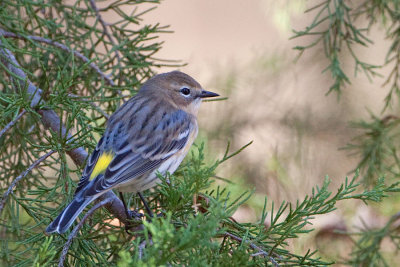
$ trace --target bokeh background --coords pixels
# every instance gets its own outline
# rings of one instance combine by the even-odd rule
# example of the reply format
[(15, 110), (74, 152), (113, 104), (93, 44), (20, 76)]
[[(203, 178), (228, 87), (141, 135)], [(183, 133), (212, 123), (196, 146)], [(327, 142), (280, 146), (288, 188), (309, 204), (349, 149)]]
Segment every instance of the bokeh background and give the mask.
[[(327, 174), (334, 181), (341, 182), (355, 167), (359, 159), (342, 149), (357, 134), (348, 122), (370, 117), (368, 110), (378, 113), (382, 108), (386, 91), (380, 88), (382, 79), (377, 78), (373, 83), (361, 75), (352, 80), (352, 86), (347, 86), (339, 98), (335, 93), (326, 95), (332, 81), (328, 73), (322, 73), (327, 64), (321, 47), (311, 50), (298, 59), (298, 53), (293, 47), (310, 41), (310, 39), (289, 39), (293, 36), (292, 29), (301, 30), (311, 22), (314, 13), (305, 14), (306, 1), (278, 1), (258, 0), (253, 1), (227, 0), (183, 1), (172, 0), (162, 2), (157, 8), (146, 15), (144, 22), (170, 25), (171, 34), (161, 34), (160, 38), (165, 44), (156, 56), (163, 59), (178, 60), (185, 65), (176, 68), (193, 76), (207, 89), (228, 97), (227, 101), (204, 103), (200, 113), (201, 138), (207, 139), (210, 155), (222, 155), (229, 140), (234, 150), (253, 140), (252, 145), (231, 161), (219, 174), (241, 184), (256, 188), (257, 194), (265, 194), (277, 201), (298, 199), (308, 194), (313, 186), (320, 184)], [(372, 56), (371, 61), (382, 60), (385, 50), (379, 56), (379, 49)], [(155, 71), (171, 71), (170, 66)], [(352, 63), (346, 69), (352, 73)]]
[[(332, 181), (331, 187), (334, 192), (347, 175), (352, 177), (360, 158), (343, 149), (359, 132), (350, 126), (350, 122), (370, 118), (370, 111), (378, 115), (382, 111), (387, 90), (382, 88), (383, 78), (376, 77), (372, 81), (360, 73), (353, 77), (354, 63), (343, 53), (344, 68), (352, 78), (351, 85), (346, 86), (340, 97), (334, 93), (326, 95), (332, 82), (329, 72), (322, 73), (328, 64), (319, 45), (299, 57), (293, 46), (308, 44), (312, 38), (290, 39), (293, 35), (292, 29), (301, 30), (311, 23), (315, 13), (304, 13), (309, 3), (310, 7), (316, 1), (283, 1), (261, 0), (246, 1), (236, 0), (188, 0), (184, 1), (171, 0), (163, 2), (154, 10), (146, 14), (143, 22), (170, 25), (171, 34), (161, 34), (159, 39), (165, 42), (157, 57), (177, 61), (186, 65), (177, 68), (193, 76), (207, 89), (228, 97), (227, 101), (204, 103), (200, 113), (201, 132), (197, 143), (206, 141), (210, 161), (222, 156), (229, 140), (233, 151), (253, 140), (252, 145), (218, 169), (218, 175), (233, 182), (229, 187), (237, 196), (246, 189), (255, 191), (251, 199), (233, 216), (240, 221), (255, 221), (260, 213), (266, 196), (278, 206), (284, 201), (294, 201), (304, 198), (317, 185), (321, 185), (327, 175)], [(366, 206), (361, 201), (339, 205), (339, 209), (329, 215), (316, 217), (313, 223), (317, 230), (295, 245), (295, 249), (303, 250), (310, 247), (317, 247), (325, 257), (337, 258), (337, 253), (344, 257), (349, 251), (350, 240), (337, 236), (334, 240), (330, 234), (337, 230), (352, 230), (367, 227), (378, 227), (383, 225), (395, 210), (387, 207), (382, 211), (378, 205)], [(375, 42), (372, 49), (360, 48), (356, 50), (358, 56), (373, 64), (382, 64), (389, 44), (383, 38), (384, 29), (375, 26), (367, 35)], [(324, 246), (324, 237), (328, 237), (328, 247)], [(166, 67), (157, 72), (172, 70)]]
[[(344, 148), (361, 132), (351, 126), (350, 121), (369, 120), (372, 112), (382, 118), (389, 114), (396, 114), (400, 110), (392, 108), (382, 112), (388, 90), (382, 85), (389, 72), (390, 68), (378, 69), (383, 75), (370, 80), (361, 73), (354, 74), (354, 61), (345, 49), (340, 52), (342, 66), (351, 79), (351, 84), (345, 86), (340, 96), (335, 93), (326, 94), (333, 82), (329, 72), (324, 72), (329, 63), (320, 44), (306, 51), (301, 57), (293, 47), (310, 44), (314, 37), (293, 38), (293, 29), (302, 30), (309, 25), (315, 16), (315, 12), (305, 13), (306, 9), (322, 2), (318, 0), (277, 1), (269, 0), (167, 0), (158, 4), (150, 3), (137, 5), (138, 11), (131, 6), (127, 12), (144, 13), (139, 27), (135, 22), (128, 26), (133, 30), (138, 30), (145, 24), (170, 25), (155, 39), (148, 40), (149, 43), (163, 42), (162, 47), (155, 56), (166, 64), (160, 68), (154, 68), (155, 73), (179, 69), (194, 77), (208, 90), (217, 92), (227, 100), (203, 103), (199, 116), (200, 132), (195, 144), (206, 144), (206, 161), (213, 162), (222, 157), (229, 142), (231, 153), (252, 142), (244, 151), (218, 167), (214, 186), (228, 187), (232, 200), (246, 191), (254, 192), (251, 197), (232, 217), (241, 222), (256, 222), (260, 217), (265, 199), (268, 199), (267, 211), (271, 211), (273, 202), (276, 210), (282, 203), (301, 201), (317, 186), (321, 186), (327, 175), (331, 180), (330, 188), (334, 194), (347, 176), (352, 177), (361, 157)], [(328, 261), (345, 262), (359, 237), (346, 235), (338, 232), (353, 233), (368, 229), (380, 229), (386, 224), (391, 216), (400, 210), (400, 197), (393, 196), (381, 203), (367, 205), (361, 201), (341, 201), (336, 210), (326, 215), (316, 216), (307, 228), (316, 230), (289, 241), (289, 250), (298, 255), (317, 249), (319, 256)], [(366, 35), (375, 42), (367, 48), (354, 47), (356, 55), (370, 64), (383, 64), (390, 42), (385, 39), (385, 25), (372, 27)], [(388, 266), (396, 266), (400, 256), (397, 249), (386, 235), (383, 242), (378, 241), (384, 254), (390, 254)], [(65, 172), (73, 179), (78, 180), (80, 171), (71, 162), (71, 169), (65, 170), (57, 165), (47, 176), (54, 180)], [(121, 18), (114, 13), (102, 11), (102, 18), (110, 24)], [(106, 7), (110, 1), (95, 1), (99, 8)], [(368, 22), (359, 18), (357, 22), (362, 25)], [(64, 0), (72, 6), (76, 1)], [(26, 220), (31, 218), (30, 214), (25, 214)], [(351, 1), (355, 5), (362, 1)]]

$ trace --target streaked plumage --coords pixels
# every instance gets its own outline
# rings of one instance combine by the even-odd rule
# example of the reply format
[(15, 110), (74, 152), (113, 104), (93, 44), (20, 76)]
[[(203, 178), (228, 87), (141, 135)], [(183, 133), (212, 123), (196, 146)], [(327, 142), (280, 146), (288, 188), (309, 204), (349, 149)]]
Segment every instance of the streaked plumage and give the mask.
[(198, 82), (189, 76), (181, 72), (176, 71), (154, 76), (143, 85), (137, 94), (118, 109), (110, 118), (103, 136), (99, 141), (95, 149), (89, 158), (75, 193), (74, 199), (46, 229), (48, 233), (56, 232), (64, 233), (86, 206), (108, 190), (117, 189), (122, 192), (140, 192), (155, 186), (158, 181), (157, 172), (164, 174), (168, 172), (172, 174), (183, 160), (197, 135), (198, 129), (196, 117), (202, 98), (217, 96), (215, 93), (204, 91)]

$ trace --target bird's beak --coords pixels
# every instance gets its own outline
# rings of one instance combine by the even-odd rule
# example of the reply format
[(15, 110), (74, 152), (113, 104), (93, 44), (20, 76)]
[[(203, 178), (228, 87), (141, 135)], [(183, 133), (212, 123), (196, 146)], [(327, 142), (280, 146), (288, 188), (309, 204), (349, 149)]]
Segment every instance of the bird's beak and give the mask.
[(218, 94), (213, 92), (202, 90), (199, 96), (201, 98), (216, 97), (220, 95)]

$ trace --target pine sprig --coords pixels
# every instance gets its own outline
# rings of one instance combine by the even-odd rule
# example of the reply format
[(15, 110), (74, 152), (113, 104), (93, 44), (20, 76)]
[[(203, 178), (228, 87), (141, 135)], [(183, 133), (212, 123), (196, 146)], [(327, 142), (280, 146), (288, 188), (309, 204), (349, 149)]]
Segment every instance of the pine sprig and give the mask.
[[(355, 6), (350, 1), (340, 0), (326, 0), (313, 6), (306, 11), (306, 13), (314, 13), (314, 18), (310, 24), (303, 30), (294, 30), (294, 35), (291, 39), (309, 36), (312, 37), (312, 41), (305, 45), (293, 47), (300, 52), (299, 57), (306, 51), (321, 44), (326, 58), (330, 62), (323, 72), (329, 72), (333, 80), (333, 84), (329, 88), (327, 93), (336, 92), (339, 96), (344, 87), (352, 82), (347, 73), (342, 54), (346, 51), (354, 62), (354, 76), (360, 72), (364, 73), (371, 81), (374, 76), (382, 76), (376, 71), (383, 66), (368, 63), (359, 57), (356, 52), (356, 46), (367, 47), (374, 43), (368, 36), (368, 32), (370, 28), (375, 21), (376, 17), (369, 17), (369, 11), (365, 7), (374, 1), (366, 1), (360, 6)], [(365, 16), (371, 21), (365, 28), (361, 26), (356, 22), (357, 18)], [(395, 49), (390, 49), (389, 54), (393, 53)]]

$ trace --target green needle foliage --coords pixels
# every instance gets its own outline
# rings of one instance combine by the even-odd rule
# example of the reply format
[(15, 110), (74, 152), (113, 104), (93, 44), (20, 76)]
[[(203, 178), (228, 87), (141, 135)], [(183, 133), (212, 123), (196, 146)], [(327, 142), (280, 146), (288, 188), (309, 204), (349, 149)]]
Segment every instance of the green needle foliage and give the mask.
[[(0, 137), (0, 186), (4, 204), (0, 212), (0, 266), (56, 266), (70, 234), (46, 236), (43, 231), (72, 197), (83, 167), (76, 166), (68, 154), (72, 149), (92, 150), (103, 131), (108, 116), (146, 80), (153, 75), (153, 69), (170, 63), (158, 60), (154, 54), (162, 47), (156, 38), (167, 30), (159, 25), (141, 25), (141, 16), (154, 8), (143, 8), (158, 1), (117, 0), (97, 3), (89, 0), (67, 1), (51, 0), (47, 1), (5, 0), (0, 2), (0, 35), (2, 59), (6, 48), (17, 60), (10, 65), (0, 61), (0, 127), (5, 130)], [(203, 144), (193, 147), (191, 154), (175, 174), (161, 177), (162, 182), (156, 189), (144, 192), (151, 208), (159, 215), (139, 222), (127, 231), (106, 209), (99, 209), (85, 222), (69, 248), (64, 266), (231, 266), (297, 266), (301, 265), (324, 266), (334, 262), (323, 260), (313, 248), (295, 252), (291, 244), (313, 231), (312, 221), (315, 217), (335, 211), (338, 201), (361, 200), (365, 202), (379, 202), (385, 197), (400, 190), (397, 183), (385, 185), (383, 177), (368, 189), (361, 189), (357, 182), (358, 174), (346, 181), (336, 190), (329, 190), (329, 178), (320, 187), (316, 186), (310, 195), (294, 204), (286, 202), (277, 205), (266, 200), (256, 222), (237, 222), (231, 216), (252, 196), (250, 191), (234, 199), (223, 183), (215, 183), (214, 178), (219, 166), (243, 150), (230, 153), (229, 144), (223, 157), (213, 163), (206, 163)], [(383, 231), (378, 231), (370, 238), (360, 238), (353, 253), (356, 264), (367, 260), (381, 262), (382, 258), (377, 250), (383, 237), (390, 234), (391, 221)], [(72, 136), (65, 135), (61, 126), (48, 129), (45, 118), (49, 111), (54, 111), (60, 123)], [(335, 14), (342, 10), (343, 21), (334, 22), (338, 29), (350, 21), (348, 11), (341, 0)], [(333, 90), (338, 90), (347, 79), (339, 70), (333, 70), (338, 58), (333, 58), (331, 72), (338, 73)], [(333, 55), (338, 52), (334, 44), (347, 41), (343, 36), (335, 38), (333, 34), (326, 49)], [(144, 210), (143, 205), (136, 196), (126, 195), (129, 206), (137, 210)], [(41, 101), (33, 104), (28, 79), (40, 93)], [(13, 67), (20, 68), (27, 76), (23, 79), (13, 71)], [(354, 33), (350, 38), (364, 40), (363, 35)], [(346, 25), (347, 31), (356, 30)]]
[[(384, 79), (384, 83), (378, 87), (384, 87), (387, 93), (382, 105), (382, 113), (386, 112), (386, 114), (379, 116), (372, 114), (370, 120), (361, 120), (351, 123), (351, 126), (358, 130), (358, 134), (345, 148), (361, 158), (355, 169), (359, 169), (365, 189), (382, 185), (382, 180), (377, 178), (384, 176), (388, 182), (398, 183), (400, 174), (399, 147), (400, 120), (397, 115), (400, 92), (399, 88), (400, 42), (399, 20), (400, 6), (398, 1), (386, 1), (374, 0), (362, 1), (326, 0), (310, 4), (310, 8), (305, 12), (312, 14), (313, 20), (302, 30), (295, 30), (293, 38), (299, 38), (310, 37), (305, 45), (295, 47), (301, 54), (308, 49), (322, 47), (326, 58), (330, 62), (325, 71), (329, 71), (333, 79), (333, 83), (328, 90), (328, 94), (333, 91), (339, 94), (351, 81), (348, 58), (352, 59), (354, 67), (354, 76), (361, 71), (373, 82), (373, 77), (380, 74)], [(351, 235), (355, 245), (349, 259), (342, 260), (343, 263), (355, 266), (391, 266), (398, 263), (387, 254), (388, 243), (394, 248), (395, 254), (399, 249), (399, 237), (396, 225), (398, 219), (398, 213), (394, 213), (398, 208), (398, 197), (385, 206), (391, 206), (392, 217), (383, 228), (371, 229), (366, 222), (365, 227), (358, 232)], [(384, 30), (384, 37), (389, 44), (386, 53), (386, 57), (382, 59), (383, 64), (374, 64), (368, 63), (357, 55), (357, 48), (364, 47), (371, 53), (375, 50), (371, 30), (374, 26), (380, 30)], [(393, 114), (388, 112), (397, 111)]]
[(400, 130), (399, 126), (400, 120), (395, 116), (390, 115), (380, 118), (371, 114), (372, 121), (365, 121), (353, 122), (350, 126), (361, 130), (362, 134), (354, 138), (352, 144), (347, 145), (345, 148), (362, 157), (357, 167), (364, 173), (364, 181), (367, 185), (375, 182), (376, 176), (385, 175), (389, 178), (396, 180), (400, 173), (400, 162), (398, 158), (399, 152), (399, 137)]
[[(333, 83), (329, 88), (328, 93), (335, 92), (339, 94), (345, 86), (351, 84), (351, 79), (345, 67), (347, 58), (351, 58), (354, 63), (354, 71), (355, 75), (360, 72), (364, 73), (370, 80), (377, 75), (382, 76), (377, 72), (381, 67), (390, 66), (392, 69), (389, 75), (386, 79), (385, 84), (390, 85), (390, 89), (385, 100), (386, 107), (390, 105), (394, 95), (399, 96), (399, 79), (400, 49), (399, 51), (400, 39), (398, 29), (398, 19), (400, 7), (399, 2), (395, 0), (388, 1), (372, 0), (359, 2), (342, 0), (324, 0), (311, 6), (306, 12), (311, 14), (314, 18), (310, 24), (303, 30), (294, 30), (294, 36), (291, 38), (303, 38), (307, 36), (312, 37), (310, 42), (305, 45), (294, 47), (302, 54), (307, 50), (322, 44), (324, 54), (329, 63), (324, 72), (329, 72), (333, 79)], [(388, 50), (383, 64), (372, 64), (367, 62), (358, 56), (356, 51), (357, 47), (371, 47), (373, 50), (373, 42), (368, 35), (372, 27), (377, 25), (386, 27), (385, 38), (390, 40), (391, 44)]]

